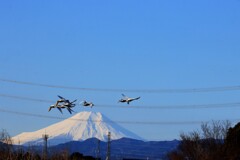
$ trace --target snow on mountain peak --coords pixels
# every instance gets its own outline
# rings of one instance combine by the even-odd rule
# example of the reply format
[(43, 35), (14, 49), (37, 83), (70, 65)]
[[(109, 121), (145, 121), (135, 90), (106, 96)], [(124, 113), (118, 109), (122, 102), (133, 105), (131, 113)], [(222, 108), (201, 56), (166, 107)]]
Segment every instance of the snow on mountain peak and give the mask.
[(129, 131), (120, 126), (103, 115), (99, 112), (91, 112), (83, 111), (85, 112), (80, 112), (69, 118), (34, 132), (25, 132), (18, 135), (12, 138), (14, 143), (17, 144), (19, 143), (25, 145), (38, 145), (43, 143), (42, 136), (45, 133), (49, 135), (49, 140), (50, 145), (55, 145), (71, 141), (82, 141), (91, 138), (96, 138), (103, 141), (107, 141), (108, 132), (111, 132), (111, 139), (119, 139), (124, 137), (136, 139), (141, 139), (140, 137)]
[(82, 111), (84, 112), (80, 112), (76, 114), (70, 118), (68, 119), (76, 119), (85, 120), (100, 121), (102, 117), (102, 114), (100, 112), (96, 112), (90, 111), (92, 112)]

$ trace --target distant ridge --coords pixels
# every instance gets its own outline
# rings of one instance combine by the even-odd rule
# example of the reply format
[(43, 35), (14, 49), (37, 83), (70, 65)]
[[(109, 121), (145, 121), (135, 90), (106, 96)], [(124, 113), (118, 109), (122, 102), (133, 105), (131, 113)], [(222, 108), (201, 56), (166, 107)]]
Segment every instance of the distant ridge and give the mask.
[[(176, 149), (180, 142), (180, 141), (176, 140), (168, 141), (144, 141), (125, 138), (115, 140), (111, 141), (111, 159), (117, 160), (126, 158), (127, 159), (147, 159), (158, 160), (167, 159), (167, 153), (168, 153), (173, 150)], [(70, 142), (63, 144), (57, 145), (49, 148), (49, 151), (53, 153), (60, 152), (65, 150), (68, 149), (69, 153), (78, 152), (82, 153), (85, 155), (96, 156), (97, 146), (98, 143), (100, 152), (99, 155), (101, 159), (105, 159), (107, 155), (106, 156), (107, 150), (107, 142), (98, 142), (97, 138), (92, 138), (87, 140), (79, 142), (79, 141)], [(41, 147), (40, 150), (42, 149)]]
[(48, 141), (50, 145), (56, 145), (72, 141), (82, 141), (86, 140), (90, 138), (96, 138), (102, 141), (107, 141), (107, 136), (108, 132), (111, 132), (111, 139), (114, 140), (119, 139), (124, 137), (129, 138), (135, 139), (142, 140), (142, 138), (115, 123), (99, 112), (91, 112), (83, 111), (85, 112), (80, 112), (71, 117), (67, 119), (44, 128), (37, 131), (31, 132), (24, 132), (12, 138), (14, 144), (29, 145), (43, 145), (42, 135), (46, 133), (49, 135)]

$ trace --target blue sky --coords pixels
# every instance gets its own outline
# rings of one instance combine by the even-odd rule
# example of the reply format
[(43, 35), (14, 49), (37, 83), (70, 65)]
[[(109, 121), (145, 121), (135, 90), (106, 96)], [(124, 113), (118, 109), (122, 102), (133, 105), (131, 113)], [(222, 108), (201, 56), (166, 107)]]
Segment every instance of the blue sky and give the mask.
[[(139, 0), (123, 1), (0, 1), (0, 78), (37, 83), (88, 88), (123, 89), (173, 89), (198, 88), (226, 86), (240, 86), (240, 44), (240, 17), (240, 0), (211, 0), (193, 1), (189, 0), (177, 1), (143, 1)], [(78, 106), (74, 109), (78, 112), (83, 110), (101, 112), (114, 121), (147, 122), (179, 122), (240, 119), (239, 108), (235, 107), (196, 109), (151, 109), (147, 106), (190, 105), (239, 102), (240, 91), (233, 91), (198, 93), (144, 93), (138, 92), (125, 94), (134, 97), (141, 96), (141, 100), (133, 102), (131, 106), (144, 106), (144, 109), (127, 108), (125, 103), (126, 108), (117, 107), (117, 101), (121, 96), (121, 92), (104, 92), (73, 90), (22, 85), (0, 81), (1, 94), (5, 94), (56, 101), (59, 94), (67, 98), (81, 100), (86, 99), (98, 104), (114, 105), (110, 108), (96, 107), (89, 109)], [(186, 132), (199, 129), (200, 124), (151, 125), (135, 124), (119, 124), (144, 138), (151, 140), (170, 140), (179, 137), (179, 132)], [(18, 115), (4, 112), (0, 112), (0, 128), (6, 129), (12, 136), (28, 131), (34, 131), (59, 121), (60, 120)], [(14, 111), (53, 116), (70, 117), (66, 112), (62, 115), (56, 111), (48, 112), (48, 106), (51, 104), (0, 97), (0, 108)]]

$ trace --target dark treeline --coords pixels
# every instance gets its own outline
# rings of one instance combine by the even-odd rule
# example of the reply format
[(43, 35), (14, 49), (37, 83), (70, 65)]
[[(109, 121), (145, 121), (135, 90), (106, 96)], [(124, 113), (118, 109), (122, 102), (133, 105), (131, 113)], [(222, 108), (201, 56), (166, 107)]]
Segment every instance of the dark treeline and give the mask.
[(36, 152), (30, 151), (32, 152), (26, 151), (28, 152), (9, 152), (1, 151), (0, 156), (0, 160), (96, 160), (96, 158), (89, 156), (84, 156), (78, 152), (75, 152), (69, 155), (67, 152), (62, 152), (56, 153), (52, 155), (47, 157), (46, 159), (44, 155), (41, 155)]
[(177, 149), (173, 151), (168, 154), (168, 158), (171, 160), (240, 160), (240, 122), (232, 128), (230, 126), (230, 122), (226, 121), (213, 121), (211, 124), (205, 123), (201, 125), (201, 131), (194, 131), (187, 134), (180, 134), (181, 141)]

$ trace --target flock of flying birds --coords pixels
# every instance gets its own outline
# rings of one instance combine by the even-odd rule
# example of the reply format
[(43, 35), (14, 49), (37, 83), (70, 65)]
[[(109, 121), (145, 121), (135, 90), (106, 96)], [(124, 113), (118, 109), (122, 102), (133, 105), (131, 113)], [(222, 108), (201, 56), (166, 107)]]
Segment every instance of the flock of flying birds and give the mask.
[[(78, 100), (77, 99), (71, 102), (67, 99), (63, 98), (63, 97), (58, 95), (59, 99), (59, 100), (56, 101), (56, 103), (50, 106), (48, 111), (51, 111), (51, 109), (56, 108), (62, 113), (62, 109), (67, 109), (70, 114), (73, 114), (71, 113), (75, 111), (71, 109), (76, 106), (76, 103), (74, 103)], [(123, 98), (121, 98), (118, 102), (130, 104), (129, 103), (135, 100), (137, 100), (141, 98), (139, 97), (135, 98), (131, 98), (126, 96), (123, 94), (122, 93)], [(86, 107), (91, 107), (91, 108), (95, 105), (91, 102), (83, 101), (82, 102), (81, 104)]]

